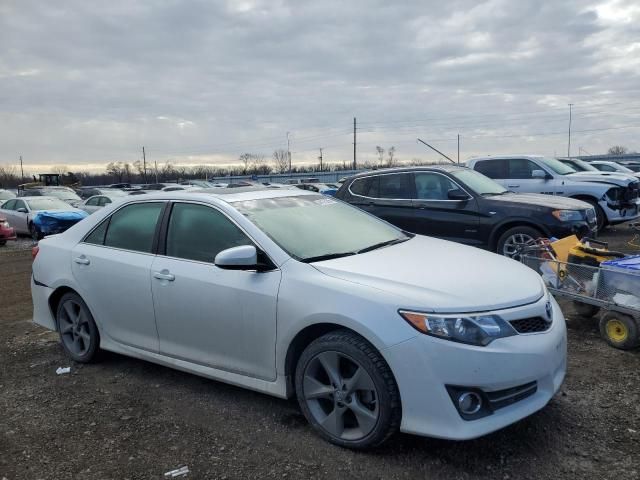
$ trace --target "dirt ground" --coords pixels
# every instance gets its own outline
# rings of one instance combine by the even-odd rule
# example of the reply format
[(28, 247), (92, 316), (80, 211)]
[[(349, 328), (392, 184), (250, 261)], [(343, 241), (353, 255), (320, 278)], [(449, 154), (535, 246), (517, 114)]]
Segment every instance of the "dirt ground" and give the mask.
[[(285, 401), (114, 354), (107, 354), (101, 363), (86, 365), (72, 364), (64, 355), (56, 336), (30, 323), (32, 309), (29, 288), (31, 258), (27, 240), (0, 251), (0, 479), (163, 479), (165, 472), (187, 465), (190, 472), (185, 478), (375, 478), (518, 479), (523, 478), (640, 479), (640, 351), (626, 352), (610, 348), (599, 337), (596, 320), (578, 317), (563, 303), (569, 331), (569, 370), (563, 389), (544, 410), (516, 424), (483, 438), (466, 442), (451, 442), (399, 434), (374, 452), (357, 453), (329, 445), (314, 434), (293, 401)], [(605, 237), (615, 249), (640, 252), (626, 243), (634, 236), (626, 225), (608, 231)], [(56, 375), (57, 367), (71, 366), (71, 374)]]

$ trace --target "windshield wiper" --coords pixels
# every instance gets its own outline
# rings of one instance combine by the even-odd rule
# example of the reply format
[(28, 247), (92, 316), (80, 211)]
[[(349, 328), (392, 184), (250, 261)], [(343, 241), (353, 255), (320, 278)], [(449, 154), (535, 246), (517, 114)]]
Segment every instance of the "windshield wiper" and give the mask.
[(398, 238), (383, 242), (378, 243), (362, 249), (357, 251), (358, 254), (363, 253), (387, 246), (392, 245), (403, 242), (409, 240), (409, 237), (405, 238)]
[(355, 255), (357, 252), (345, 252), (341, 253), (333, 253), (304, 258), (299, 261), (306, 263), (310, 263), (320, 261), (328, 260), (348, 256)]

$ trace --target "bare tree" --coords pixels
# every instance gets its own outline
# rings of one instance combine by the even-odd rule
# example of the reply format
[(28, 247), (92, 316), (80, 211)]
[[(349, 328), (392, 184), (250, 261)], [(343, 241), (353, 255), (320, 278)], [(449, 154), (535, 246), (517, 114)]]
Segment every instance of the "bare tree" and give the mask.
[(176, 176), (176, 172), (174, 167), (169, 159), (161, 169), (160, 173), (165, 182), (166, 181), (172, 179)]
[(278, 173), (284, 173), (288, 172), (289, 168), (289, 161), (288, 152), (283, 149), (278, 149), (274, 151), (272, 156), (275, 164), (275, 168)]
[(51, 168), (51, 172), (57, 174), (58, 174), (62, 177), (67, 174), (69, 170), (67, 166), (65, 165), (56, 165)]
[(385, 151), (382, 147), (378, 146), (376, 146), (376, 150), (378, 157), (380, 166), (384, 164), (384, 155)]
[(132, 165), (135, 170), (141, 179), (145, 179), (144, 165), (142, 161), (138, 160), (135, 160)]
[(607, 153), (610, 155), (623, 155), (627, 153), (628, 153), (628, 149), (623, 146), (617, 145), (609, 148)]
[(270, 168), (266, 162), (265, 156), (261, 154), (254, 154), (252, 157), (252, 171), (256, 174), (269, 174)]
[(106, 167), (107, 174), (115, 178), (118, 183), (122, 182), (123, 176), (125, 172), (124, 166), (123, 162), (110, 162)]
[(393, 167), (396, 163), (395, 158), (394, 160), (395, 154), (395, 147), (393, 146), (391, 147), (390, 147), (387, 153), (388, 155), (388, 165), (389, 167)]
[(9, 165), (0, 165), (0, 187), (16, 186), (19, 180), (17, 167), (7, 164)]

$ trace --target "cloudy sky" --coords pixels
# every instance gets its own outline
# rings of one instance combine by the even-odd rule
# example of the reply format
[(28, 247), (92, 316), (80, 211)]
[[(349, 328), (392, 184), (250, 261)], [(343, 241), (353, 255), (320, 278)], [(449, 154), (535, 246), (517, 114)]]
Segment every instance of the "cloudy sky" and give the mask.
[(270, 156), (275, 148), (286, 148), (289, 131), (293, 163), (315, 161), (322, 146), (326, 161), (351, 161), (353, 117), (358, 119), (358, 160), (375, 159), (375, 146), (395, 146), (399, 160), (437, 158), (415, 140), (420, 136), (451, 156), (456, 156), (456, 136), (461, 134), (461, 159), (477, 154), (526, 152), (563, 155), (567, 152), (568, 103), (573, 103), (572, 153), (600, 153), (616, 143), (640, 151), (640, 5), (637, 0), (488, 0), (409, 1), (365, 0), (268, 0), (107, 2), (0, 0), (0, 164), (16, 163), (20, 154), (33, 170), (63, 163), (72, 169), (101, 170), (109, 160), (136, 161), (144, 144), (149, 158), (181, 164), (231, 163), (246, 151)]

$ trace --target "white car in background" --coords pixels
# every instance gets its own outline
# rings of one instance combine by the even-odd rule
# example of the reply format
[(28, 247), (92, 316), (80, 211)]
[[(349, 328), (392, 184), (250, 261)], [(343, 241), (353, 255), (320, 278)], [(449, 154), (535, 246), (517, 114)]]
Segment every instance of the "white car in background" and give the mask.
[(19, 197), (8, 200), (0, 207), (0, 215), (6, 218), (17, 234), (29, 234), (35, 239), (39, 239), (48, 234), (60, 233), (86, 217), (87, 213), (79, 209), (72, 207), (67, 203), (54, 197), (38, 196), (31, 197)]
[(76, 362), (90, 362), (102, 348), (284, 398), (297, 396), (302, 412), (320, 435), (332, 443), (355, 449), (379, 445), (396, 431), (450, 439), (470, 439), (500, 429), (543, 408), (560, 387), (566, 371), (566, 328), (562, 312), (536, 272), (510, 259), (467, 246), (407, 233), (365, 212), (335, 199), (295, 189), (229, 190), (160, 193), (131, 197), (106, 207), (64, 233), (42, 240), (33, 265), (32, 290), (35, 323), (58, 331), (65, 351)]
[(610, 161), (593, 161), (589, 163), (591, 165), (600, 171), (604, 172), (621, 173), (634, 176), (636, 177), (640, 177), (640, 172), (636, 172), (629, 168), (616, 162)]
[(129, 195), (129, 192), (114, 189), (111, 191), (107, 192), (97, 195), (92, 196), (85, 200), (79, 207), (81, 209), (90, 214), (94, 213), (107, 205), (111, 204), (111, 203)]

